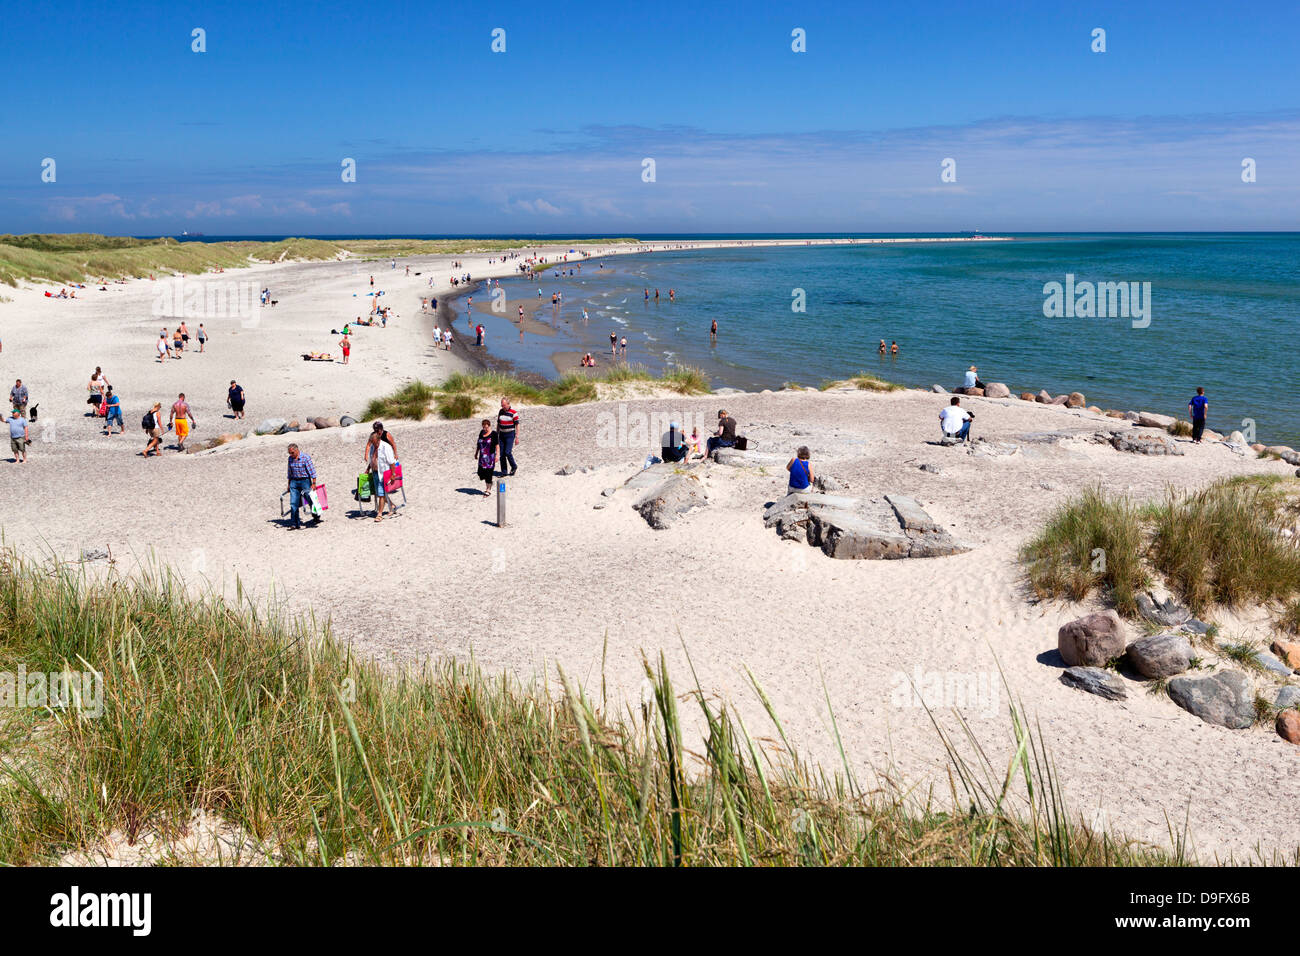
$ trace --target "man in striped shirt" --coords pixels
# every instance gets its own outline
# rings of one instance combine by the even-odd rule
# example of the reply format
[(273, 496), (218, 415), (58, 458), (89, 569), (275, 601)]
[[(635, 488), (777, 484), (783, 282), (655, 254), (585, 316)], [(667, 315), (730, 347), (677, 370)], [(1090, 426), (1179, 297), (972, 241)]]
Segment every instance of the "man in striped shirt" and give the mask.
[[(287, 483), (286, 490), (290, 495), (290, 530), (296, 530), (302, 527), (300, 515), (304, 495), (316, 485), (317, 476), (313, 461), (309, 455), (301, 453), (298, 444), (290, 444), (288, 450)], [(314, 516), (310, 522), (314, 525), (320, 522), (320, 516)]]
[[(512, 452), (518, 437), (519, 421), (519, 414), (512, 408), (508, 397), (502, 397), (497, 422), (497, 431), (499, 440), (501, 467), (501, 476), (514, 475), (518, 469)], [(509, 471), (505, 471), (508, 463)]]

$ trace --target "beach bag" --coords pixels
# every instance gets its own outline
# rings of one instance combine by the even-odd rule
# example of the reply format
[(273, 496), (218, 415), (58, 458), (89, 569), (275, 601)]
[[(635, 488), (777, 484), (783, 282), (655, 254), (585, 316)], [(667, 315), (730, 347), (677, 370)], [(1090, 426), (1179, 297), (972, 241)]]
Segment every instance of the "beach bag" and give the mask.
[(384, 472), (382, 478), (385, 493), (389, 493), (402, 488), (402, 469), (399, 462), (395, 462), (390, 469)]
[(324, 509), (315, 487), (304, 494), (304, 501), (307, 506), (308, 510), (313, 517), (320, 517)]
[(314, 510), (313, 513), (317, 514), (329, 508), (326, 485), (322, 483), (315, 486), (312, 490), (313, 498), (319, 503), (319, 510)]
[(156, 426), (154, 416), (152, 412), (147, 412), (142, 418), (142, 429), (146, 431), (152, 431)]
[(371, 495), (370, 476), (368, 472), (363, 472), (358, 476), (357, 483), (356, 497), (358, 501), (367, 501), (371, 500)]
[(737, 436), (735, 439), (735, 450), (744, 451), (748, 449), (748, 439), (744, 436)]
[(106, 401), (102, 402), (98, 405), (97, 414), (101, 417), (107, 417), (108, 405)]

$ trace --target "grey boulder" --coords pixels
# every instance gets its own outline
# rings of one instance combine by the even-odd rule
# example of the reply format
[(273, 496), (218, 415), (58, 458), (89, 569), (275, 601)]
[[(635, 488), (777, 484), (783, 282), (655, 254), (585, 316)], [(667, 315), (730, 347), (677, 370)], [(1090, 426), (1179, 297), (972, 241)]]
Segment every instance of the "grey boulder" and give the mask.
[(674, 474), (654, 486), (633, 504), (633, 508), (656, 530), (664, 530), (681, 516), (691, 510), (708, 504), (707, 495), (700, 479), (695, 474)]
[(1206, 678), (1177, 677), (1170, 681), (1168, 687), (1169, 696), (1181, 707), (1206, 722), (1233, 729), (1243, 729), (1252, 725), (1255, 719), (1254, 695), (1249, 680), (1238, 671), (1222, 671)]
[(1060, 681), (1065, 685), (1112, 700), (1126, 699), (1127, 691), (1121, 679), (1112, 672), (1096, 667), (1085, 667), (1077, 666), (1068, 668), (1061, 674)]
[(1182, 634), (1168, 632), (1137, 639), (1128, 646), (1126, 655), (1129, 662), (1144, 678), (1157, 679), (1174, 676), (1187, 670), (1192, 664), (1192, 648), (1187, 638)]
[(284, 433), (287, 429), (287, 423), (285, 419), (281, 418), (268, 418), (259, 423), (254, 430), (255, 434), (260, 435), (276, 435)]

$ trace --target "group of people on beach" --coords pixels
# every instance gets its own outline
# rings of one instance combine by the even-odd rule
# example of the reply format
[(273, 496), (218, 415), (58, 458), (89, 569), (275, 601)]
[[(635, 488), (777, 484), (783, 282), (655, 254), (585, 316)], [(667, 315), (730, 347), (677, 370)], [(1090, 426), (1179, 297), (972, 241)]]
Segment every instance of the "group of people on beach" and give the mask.
[[(183, 319), (172, 333), (169, 340), (167, 329), (163, 328), (156, 344), (157, 362), (162, 363), (169, 358), (181, 360), (185, 351), (189, 348), (190, 334), (186, 323)], [(208, 335), (203, 323), (199, 323), (196, 333), (199, 354), (205, 352), (206, 343)]]

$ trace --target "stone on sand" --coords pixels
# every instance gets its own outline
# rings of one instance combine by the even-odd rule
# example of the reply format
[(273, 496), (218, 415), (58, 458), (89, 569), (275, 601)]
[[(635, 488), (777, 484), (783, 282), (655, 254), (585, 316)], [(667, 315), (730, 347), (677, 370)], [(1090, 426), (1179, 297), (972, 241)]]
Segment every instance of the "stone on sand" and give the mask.
[(1124, 625), (1116, 611), (1109, 610), (1087, 615), (1061, 626), (1058, 631), (1058, 650), (1068, 666), (1103, 666), (1124, 652), (1126, 644)]
[(1075, 666), (1066, 669), (1060, 676), (1060, 681), (1065, 685), (1112, 700), (1126, 699), (1127, 691), (1122, 680), (1114, 673), (1098, 667)]
[(1233, 729), (1245, 729), (1253, 724), (1255, 717), (1254, 695), (1249, 680), (1238, 671), (1226, 670), (1204, 678), (1177, 677), (1169, 682), (1168, 693), (1175, 703), (1206, 722)]

